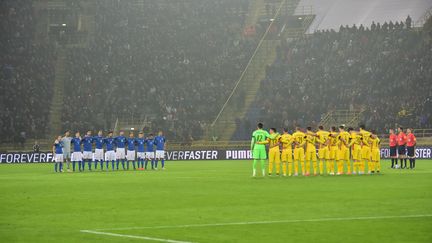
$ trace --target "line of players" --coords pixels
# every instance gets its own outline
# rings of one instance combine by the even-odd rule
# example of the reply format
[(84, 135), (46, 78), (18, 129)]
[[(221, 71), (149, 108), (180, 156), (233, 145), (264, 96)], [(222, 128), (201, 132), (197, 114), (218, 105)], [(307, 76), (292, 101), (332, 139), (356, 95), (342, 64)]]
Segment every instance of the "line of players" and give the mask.
[[(108, 171), (109, 169), (109, 162), (111, 162), (111, 170), (118, 170), (121, 162), (123, 170), (129, 170), (130, 162), (133, 166), (133, 169), (147, 170), (148, 161), (151, 161), (151, 170), (157, 170), (158, 166), (158, 161), (161, 161), (161, 167), (165, 170), (165, 152), (166, 140), (161, 130), (155, 138), (151, 133), (148, 137), (144, 137), (144, 132), (139, 132), (138, 138), (134, 138), (134, 133), (130, 131), (128, 139), (125, 137), (123, 131), (119, 131), (119, 136), (113, 138), (113, 131), (109, 131), (107, 137), (103, 137), (103, 132), (99, 131), (97, 136), (92, 136), (92, 132), (88, 130), (84, 137), (80, 137), (80, 132), (75, 132), (75, 137), (71, 138), (69, 131), (66, 131), (64, 136), (58, 136), (54, 142), (53, 147), (53, 151), (55, 163), (55, 172), (63, 172), (63, 161), (66, 161), (68, 173), (70, 170), (70, 162), (72, 162), (72, 171), (76, 171), (76, 163), (79, 171), (84, 171), (86, 162), (88, 165), (88, 170), (92, 171), (92, 164), (94, 165), (94, 169), (98, 169), (98, 164), (100, 164), (100, 169), (104, 171), (104, 162)], [(74, 151), (71, 154), (71, 145)], [(93, 153), (93, 143), (95, 148)]]
[[(311, 162), (313, 175), (324, 175), (324, 166), (326, 169), (326, 173), (330, 175), (355, 174), (365, 174), (367, 169), (367, 174), (379, 173), (381, 168), (380, 161), (380, 140), (374, 131), (370, 132), (365, 130), (365, 126), (361, 125), (358, 131), (350, 128), (346, 131), (344, 126), (340, 126), (337, 131), (336, 127), (331, 127), (330, 131), (326, 131), (322, 126), (318, 126), (318, 131), (314, 132), (311, 127), (307, 127), (306, 131), (299, 127), (296, 127), (296, 131), (291, 135), (286, 128), (282, 134), (277, 133), (276, 128), (271, 128), (268, 132), (262, 129), (264, 124), (259, 123), (257, 128), (252, 135), (251, 148), (254, 160), (253, 167), (253, 176), (256, 176), (257, 161), (261, 161), (261, 166), (263, 177), (265, 174), (265, 161), (266, 159), (265, 144), (269, 145), (269, 159), (268, 174), (271, 175), (275, 171), (278, 176), (282, 162), (282, 175), (286, 176), (288, 167), (288, 176), (299, 176), (299, 164), (301, 167), (301, 174), (308, 177), (311, 173)], [(318, 147), (318, 159), (316, 151)], [(351, 165), (351, 157), (354, 163)]]
[[(413, 133), (411, 128), (408, 127), (406, 135), (404, 132), (403, 127), (398, 127), (398, 133), (396, 136), (394, 129), (390, 129), (389, 141), (391, 162), (391, 168), (396, 169), (400, 168), (403, 169), (415, 169), (415, 154), (416, 138)], [(410, 163), (409, 168), (407, 165), (407, 157)], [(398, 164), (398, 157), (400, 160), (400, 167)]]

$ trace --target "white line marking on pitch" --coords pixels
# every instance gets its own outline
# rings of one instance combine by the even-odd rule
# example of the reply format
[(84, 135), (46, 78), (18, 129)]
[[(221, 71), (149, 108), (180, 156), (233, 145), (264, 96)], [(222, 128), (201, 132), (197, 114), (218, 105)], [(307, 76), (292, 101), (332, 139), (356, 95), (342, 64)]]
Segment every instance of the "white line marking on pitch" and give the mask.
[(174, 243), (193, 243), (191, 242), (186, 241), (182, 241), (167, 239), (157, 238), (142, 236), (132, 235), (122, 234), (118, 234), (114, 233), (104, 232), (89, 230), (80, 230), (80, 232), (92, 234), (103, 235), (118, 237), (127, 238), (141, 239), (146, 240), (163, 242)]
[(358, 217), (336, 218), (329, 218), (307, 219), (297, 219), (287, 220), (265, 221), (261, 221), (239, 222), (223, 223), (205, 224), (194, 224), (163, 226), (155, 226), (133, 227), (118, 228), (102, 229), (95, 229), (95, 231), (105, 231), (122, 230), (145, 229), (155, 229), (178, 228), (201, 227), (225, 226), (242, 225), (247, 225), (270, 224), (291, 223), (312, 222), (316, 222), (339, 221), (344, 221), (367, 220), (375, 220), (386, 219), (409, 218), (415, 218), (432, 217), (432, 214), (424, 214), (422, 215), (413, 215), (391, 216), (374, 216)]

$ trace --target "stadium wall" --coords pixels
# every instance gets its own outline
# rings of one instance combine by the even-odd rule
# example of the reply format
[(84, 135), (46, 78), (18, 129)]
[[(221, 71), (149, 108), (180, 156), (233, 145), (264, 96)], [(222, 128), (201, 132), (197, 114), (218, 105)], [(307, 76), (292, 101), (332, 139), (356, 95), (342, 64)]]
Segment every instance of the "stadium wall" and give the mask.
[[(246, 149), (222, 150), (171, 150), (166, 152), (165, 159), (169, 161), (190, 160), (238, 160), (251, 159), (251, 150)], [(53, 163), (53, 154), (50, 152), (33, 153), (27, 152), (9, 152), (5, 153), (0, 153), (0, 164), (34, 163)], [(415, 154), (417, 159), (432, 159), (432, 146), (420, 146), (416, 148)], [(390, 153), (389, 148), (381, 148), (381, 159), (388, 159)]]

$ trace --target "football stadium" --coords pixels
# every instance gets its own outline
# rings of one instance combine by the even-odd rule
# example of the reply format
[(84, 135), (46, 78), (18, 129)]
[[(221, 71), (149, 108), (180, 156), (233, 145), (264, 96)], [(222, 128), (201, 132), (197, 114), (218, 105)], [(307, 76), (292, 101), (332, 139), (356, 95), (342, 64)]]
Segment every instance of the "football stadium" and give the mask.
[(432, 242), (432, 0), (0, 0), (0, 242), (159, 242), (180, 243), (231, 242)]

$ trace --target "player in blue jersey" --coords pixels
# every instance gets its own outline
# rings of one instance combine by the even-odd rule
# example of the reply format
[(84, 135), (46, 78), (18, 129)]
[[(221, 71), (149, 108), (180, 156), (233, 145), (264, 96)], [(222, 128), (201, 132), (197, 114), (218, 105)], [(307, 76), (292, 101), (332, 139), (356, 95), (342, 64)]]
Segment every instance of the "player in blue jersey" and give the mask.
[(128, 137), (126, 141), (127, 145), (127, 152), (126, 156), (127, 160), (127, 168), (129, 171), (129, 166), (130, 162), (132, 162), (134, 170), (136, 170), (135, 161), (135, 150), (136, 140), (134, 137), (134, 133), (132, 132), (129, 133), (129, 139)]
[(107, 171), (109, 168), (109, 161), (113, 162), (112, 163), (112, 170), (114, 170), (114, 166), (116, 158), (116, 155), (114, 151), (115, 142), (115, 138), (113, 138), (113, 132), (111, 131), (108, 132), (108, 138), (107, 136), (104, 140), (104, 142), (106, 146), (106, 150), (105, 157)]
[(146, 157), (145, 156), (145, 147), (146, 139), (144, 138), (144, 134), (143, 132), (139, 132), (139, 135), (137, 139), (136, 138), (137, 149), (138, 167), (140, 169), (144, 169), (144, 161)]
[(98, 135), (93, 137), (93, 141), (95, 144), (95, 151), (94, 155), (95, 163), (95, 169), (97, 169), (97, 165), (100, 161), (101, 170), (103, 170), (104, 158), (104, 154), (103, 147), (104, 143), (103, 132), (100, 130), (98, 133)]
[(147, 170), (148, 161), (150, 160), (151, 161), (151, 165), (152, 171), (154, 168), (154, 148), (153, 150), (154, 144), (154, 139), (153, 134), (150, 134), (148, 138), (146, 140), (146, 144), (147, 148), (145, 154), (146, 159), (145, 160), (145, 169)]
[(156, 145), (155, 160), (155, 169), (157, 169), (158, 165), (158, 160), (162, 161), (161, 162), (162, 170), (164, 170), (164, 165), (165, 159), (164, 161), (165, 150), (166, 140), (164, 136), (162, 131), (159, 131), (157, 136), (154, 138), (154, 144)]
[(55, 157), (55, 172), (63, 172), (63, 147), (61, 141), (62, 137), (60, 136), (58, 136), (53, 145), (53, 154)]
[(124, 132), (122, 131), (120, 131), (119, 136), (115, 137), (116, 149), (116, 157), (117, 163), (116, 167), (117, 171), (119, 168), (119, 164), (121, 161), (123, 170), (125, 170), (125, 149), (126, 139), (124, 136)]
[(76, 132), (74, 138), (72, 138), (71, 143), (73, 146), (73, 152), (71, 158), (73, 166), (73, 171), (75, 171), (75, 165), (77, 161), (78, 163), (79, 171), (82, 171), (81, 167), (85, 167), (81, 165), (83, 165), (81, 149), (81, 141), (80, 132)]
[(89, 129), (86, 134), (82, 140), (83, 148), (83, 169), (84, 171), (85, 164), (87, 161), (89, 170), (91, 171), (91, 166), (93, 155), (92, 150), (93, 138), (91, 135), (92, 132)]

